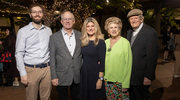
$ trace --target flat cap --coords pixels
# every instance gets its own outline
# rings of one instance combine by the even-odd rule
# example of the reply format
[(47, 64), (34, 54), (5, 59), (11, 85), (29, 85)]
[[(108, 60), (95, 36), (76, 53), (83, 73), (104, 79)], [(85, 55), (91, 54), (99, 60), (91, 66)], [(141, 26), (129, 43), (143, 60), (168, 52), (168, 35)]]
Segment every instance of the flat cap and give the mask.
[(127, 19), (128, 18), (132, 16), (143, 15), (143, 14), (142, 10), (138, 9), (133, 9), (130, 11), (129, 12), (127, 15)]

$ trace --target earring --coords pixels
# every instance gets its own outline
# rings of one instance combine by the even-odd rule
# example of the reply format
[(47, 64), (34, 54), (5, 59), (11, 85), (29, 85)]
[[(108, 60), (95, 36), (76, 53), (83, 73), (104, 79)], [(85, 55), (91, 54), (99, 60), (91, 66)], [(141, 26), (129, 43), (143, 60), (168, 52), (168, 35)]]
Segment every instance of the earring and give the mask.
[(108, 37), (111, 37), (110, 33), (109, 35), (108, 33)]

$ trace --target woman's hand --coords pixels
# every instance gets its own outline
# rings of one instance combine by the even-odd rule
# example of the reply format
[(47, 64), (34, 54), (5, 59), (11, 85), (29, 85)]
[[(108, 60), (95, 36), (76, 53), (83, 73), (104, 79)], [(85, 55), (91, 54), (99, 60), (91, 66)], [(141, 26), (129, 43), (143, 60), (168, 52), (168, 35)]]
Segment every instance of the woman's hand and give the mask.
[(101, 89), (102, 85), (102, 80), (98, 79), (96, 85), (96, 89)]

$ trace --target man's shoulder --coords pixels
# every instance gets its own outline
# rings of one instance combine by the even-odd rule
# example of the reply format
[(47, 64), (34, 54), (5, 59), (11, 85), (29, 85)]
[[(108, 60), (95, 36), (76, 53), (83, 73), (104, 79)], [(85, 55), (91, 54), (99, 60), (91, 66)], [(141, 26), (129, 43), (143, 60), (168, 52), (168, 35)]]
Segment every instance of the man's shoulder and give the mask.
[(31, 29), (29, 27), (29, 23), (28, 25), (26, 25), (20, 28), (19, 30), (24, 30)]
[(77, 30), (73, 29), (73, 30), (75, 34), (76, 35), (80, 37), (81, 37), (81, 32)]
[(157, 34), (156, 30), (152, 27), (146, 24), (143, 25), (145, 26), (141, 29), (145, 29), (146, 34), (149, 34), (147, 33), (152, 34)]
[(59, 31), (56, 32), (51, 35), (51, 37), (58, 37), (56, 36), (62, 33), (60, 29)]
[(154, 28), (146, 24), (144, 24), (144, 28), (148, 29), (148, 30), (156, 32)]
[(131, 33), (133, 31), (131, 27), (127, 32), (127, 33)]
[(76, 34), (81, 34), (81, 32), (77, 30), (73, 29), (73, 30), (75, 33)]
[(51, 28), (45, 25), (44, 24), (45, 29), (50, 30), (51, 30)]
[(25, 34), (29, 33), (30, 30), (29, 25), (29, 24), (19, 29), (17, 35), (22, 34), (20, 35), (27, 36)]

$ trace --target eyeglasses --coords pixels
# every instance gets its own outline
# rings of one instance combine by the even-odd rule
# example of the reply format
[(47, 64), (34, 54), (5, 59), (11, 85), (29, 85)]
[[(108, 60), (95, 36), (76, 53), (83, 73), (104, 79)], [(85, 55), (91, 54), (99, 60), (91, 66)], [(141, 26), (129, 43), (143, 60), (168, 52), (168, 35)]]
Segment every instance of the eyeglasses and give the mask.
[(63, 18), (64, 21), (69, 20), (74, 20), (74, 18)]
[(30, 13), (35, 14), (42, 14), (44, 12), (40, 11), (33, 11)]

